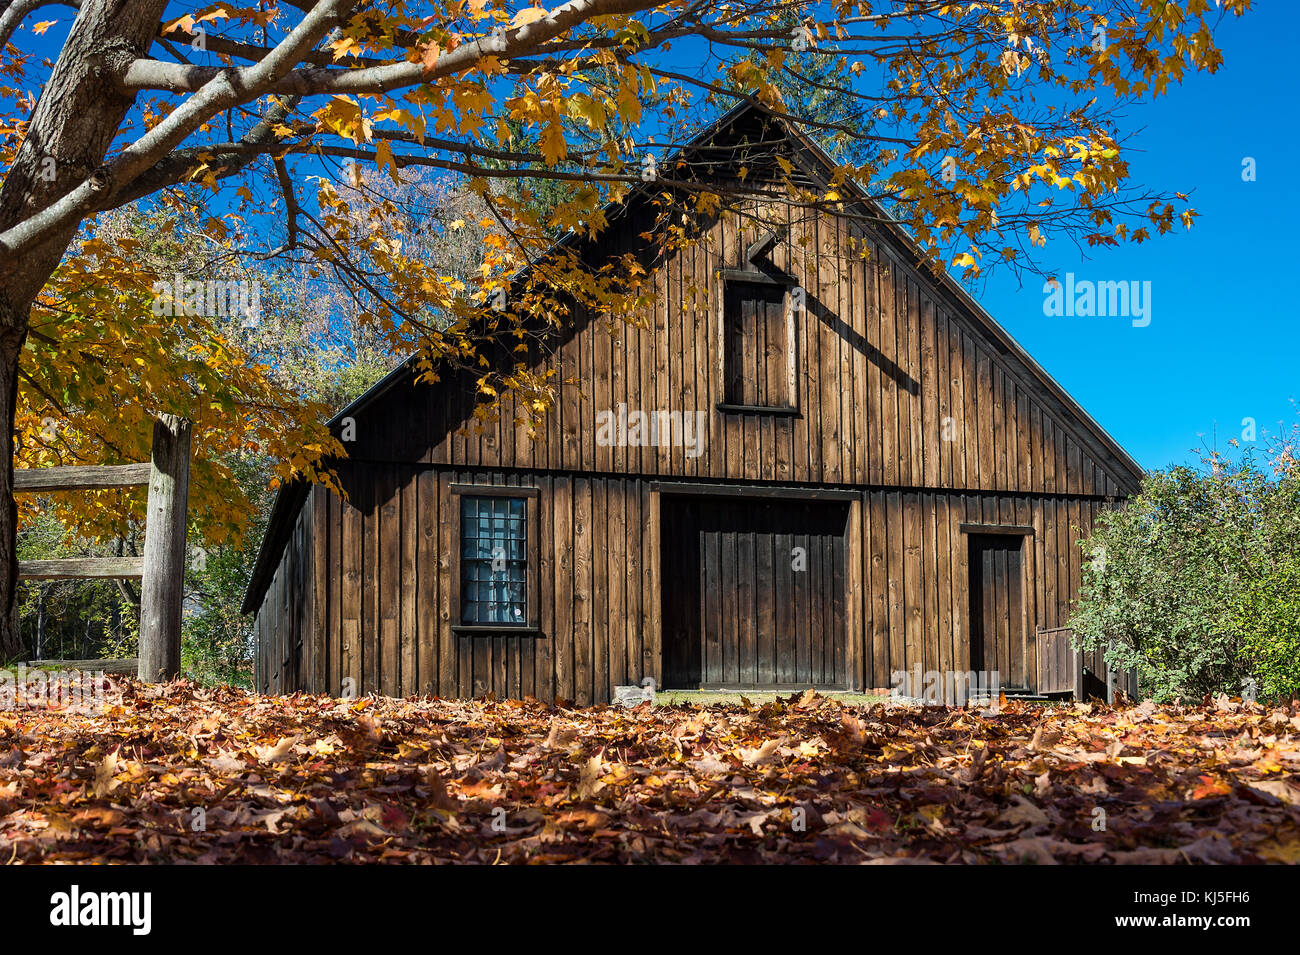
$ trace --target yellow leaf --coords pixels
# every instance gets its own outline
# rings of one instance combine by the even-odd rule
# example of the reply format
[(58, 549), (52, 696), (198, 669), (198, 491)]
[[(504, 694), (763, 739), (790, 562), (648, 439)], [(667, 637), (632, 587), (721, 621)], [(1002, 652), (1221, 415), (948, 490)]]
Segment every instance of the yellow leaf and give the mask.
[(559, 122), (551, 122), (543, 131), (540, 142), (541, 151), (545, 161), (549, 164), (556, 164), (567, 156), (567, 144), (564, 137), (563, 130)]
[(387, 170), (389, 176), (394, 183), (401, 183), (398, 167), (394, 157), (390, 143), (386, 140), (379, 140), (376, 146), (376, 165), (381, 170)]
[(343, 37), (330, 46), (334, 60), (337, 61), (346, 55), (360, 56), (362, 49), (360, 44), (355, 38), (347, 37)]
[(578, 94), (571, 97), (567, 104), (571, 115), (581, 119), (592, 129), (604, 129), (607, 121), (607, 116), (603, 104), (594, 98), (583, 94)]
[(519, 11), (512, 20), (512, 27), (519, 27), (540, 19), (546, 16), (548, 12), (545, 8), (537, 7), (531, 7)]
[(350, 97), (337, 95), (332, 97), (329, 103), (312, 114), (326, 128), (354, 142), (371, 141), (371, 120), (362, 114), (361, 107)]

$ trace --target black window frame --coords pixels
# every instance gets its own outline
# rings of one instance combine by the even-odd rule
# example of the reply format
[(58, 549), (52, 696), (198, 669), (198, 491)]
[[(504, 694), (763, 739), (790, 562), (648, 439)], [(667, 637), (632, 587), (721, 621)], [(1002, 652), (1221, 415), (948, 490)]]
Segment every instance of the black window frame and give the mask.
[[(458, 633), (503, 634), (513, 635), (539, 633), (539, 523), (538, 517), (539, 489), (534, 487), (462, 484), (452, 484), (451, 489), (452, 518), (451, 605), (452, 631)], [(525, 585), (526, 605), (523, 623), (464, 623), (463, 596), (466, 564), (462, 556), (464, 545), (462, 522), (463, 505), (465, 497), (501, 497), (522, 499), (524, 503), (525, 551), (526, 556)]]

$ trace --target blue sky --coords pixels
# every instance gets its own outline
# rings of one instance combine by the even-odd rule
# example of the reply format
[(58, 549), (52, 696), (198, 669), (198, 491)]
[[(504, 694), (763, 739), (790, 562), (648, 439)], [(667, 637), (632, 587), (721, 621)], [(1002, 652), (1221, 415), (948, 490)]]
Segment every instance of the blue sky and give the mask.
[[(1039, 251), (1046, 266), (1082, 279), (1151, 281), (1152, 317), (1148, 327), (1134, 327), (1127, 318), (1044, 317), (1042, 281), (997, 274), (972, 292), (991, 313), (1145, 468), (1196, 459), (1191, 449), (1218, 436), (1220, 450), (1242, 431), (1242, 418), (1254, 418), (1261, 432), (1297, 420), (1292, 398), (1300, 402), (1300, 314), (1294, 282), (1300, 250), (1295, 218), (1300, 209), (1294, 167), (1300, 149), (1295, 98), (1295, 37), (1300, 34), (1300, 3), (1262, 1), (1245, 18), (1226, 18), (1215, 34), (1226, 62), (1216, 75), (1198, 75), (1129, 114), (1129, 128), (1144, 128), (1134, 141), (1142, 152), (1130, 158), (1135, 180), (1158, 189), (1191, 192), (1199, 217), (1190, 233), (1178, 230), (1147, 243), (1081, 256), (1073, 244), (1058, 241)], [(1242, 159), (1256, 159), (1256, 182), (1242, 181)]]

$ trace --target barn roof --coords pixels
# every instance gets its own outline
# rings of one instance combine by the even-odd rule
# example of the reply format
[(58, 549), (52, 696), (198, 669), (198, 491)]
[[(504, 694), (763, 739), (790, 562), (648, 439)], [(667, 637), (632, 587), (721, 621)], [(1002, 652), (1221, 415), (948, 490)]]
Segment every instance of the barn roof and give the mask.
[[(946, 270), (930, 273), (930, 277), (984, 325), (992, 338), (1019, 361), (1075, 417), (1091, 435), (1137, 483), (1143, 473), (1142, 468), (1102, 426), (1078, 404), (1060, 384)], [(310, 488), (301, 480), (284, 485), (276, 496), (261, 549), (255, 564), (240, 612), (251, 613), (257, 610), (273, 577)], [(796, 126), (773, 113), (751, 96), (702, 129), (668, 158), (667, 163), (705, 145), (719, 133), (753, 113), (762, 114), (783, 124), (787, 135), (811, 160), (810, 174), (832, 170), (838, 165), (815, 141)], [(410, 383), (415, 374), (416, 355), (410, 355), (328, 421), (332, 429), (347, 417), (355, 417), (359, 412), (398, 385)], [(838, 187), (854, 196), (854, 202), (884, 226), (892, 237), (919, 261), (923, 256), (914, 239), (902, 225), (891, 218), (857, 183), (847, 182)], [(620, 203), (611, 203), (603, 212), (611, 220), (642, 194), (644, 187), (639, 187)], [(571, 230), (556, 242), (541, 259), (578, 241), (579, 235)], [(510, 279), (512, 285), (529, 271), (527, 266)], [(436, 382), (428, 387), (439, 387), (446, 382)]]

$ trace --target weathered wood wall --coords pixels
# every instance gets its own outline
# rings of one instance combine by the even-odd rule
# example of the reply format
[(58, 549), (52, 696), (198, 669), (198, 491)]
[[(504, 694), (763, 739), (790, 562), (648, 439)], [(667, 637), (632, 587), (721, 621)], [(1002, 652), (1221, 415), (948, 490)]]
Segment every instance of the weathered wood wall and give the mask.
[[(639, 328), (619, 322), (611, 333), (606, 322), (583, 313), (550, 362), (564, 386), (539, 440), (530, 441), (509, 398), (498, 421), (481, 428), (473, 420), (473, 387), (397, 386), (357, 417), (357, 441), (348, 447), (353, 460), (404, 461), (470, 468), (510, 467), (595, 473), (1058, 494), (1107, 497), (1131, 492), (1135, 479), (1043, 383), (948, 292), (906, 262), (892, 236), (876, 234), (855, 222), (825, 215), (803, 222), (790, 213), (788, 239), (771, 248), (770, 261), (807, 290), (807, 310), (796, 320), (795, 350), (799, 416), (720, 413), (721, 290), (715, 272), (734, 265), (754, 235), (727, 218), (712, 225), (691, 248), (678, 252), (653, 273), (657, 304)], [(702, 454), (690, 458), (683, 447), (599, 446), (596, 414), (623, 404), (632, 409), (705, 414), (707, 436)], [(645, 227), (635, 221), (612, 226), (605, 243), (615, 250)]]
[[(341, 692), (348, 676), (357, 690), (394, 694), (560, 698), (586, 703), (609, 700), (612, 686), (651, 676), (662, 685), (662, 587), (673, 566), (661, 567), (658, 512), (671, 488), (649, 480), (527, 472), (454, 471), (407, 465), (349, 466), (343, 474), (351, 499), (346, 502), (322, 489), (314, 489), (259, 616), (259, 688)], [(1104, 502), (1024, 495), (911, 491), (862, 489), (850, 558), (859, 562), (846, 598), (852, 605), (850, 682), (856, 688), (889, 687), (892, 673), (919, 663), (924, 671), (970, 669), (968, 534), (961, 525), (1027, 525), (1034, 529), (1024, 551), (1026, 633), (1064, 625), (1080, 579), (1079, 537), (1086, 535)], [(536, 486), (540, 489), (540, 634), (457, 635), (449, 612), (455, 547), (450, 537), (453, 483)]]
[[(356, 434), (342, 471), (348, 502), (314, 488), (263, 602), (258, 628), (266, 650), (258, 685), (339, 691), (348, 676), (362, 692), (563, 697), (583, 703), (607, 699), (613, 684), (663, 677), (660, 491), (675, 481), (852, 490), (858, 495), (848, 548), (852, 572), (846, 595), (849, 682), (855, 687), (889, 687), (891, 672), (919, 664), (928, 671), (970, 667), (969, 576), (965, 523), (1033, 526), (1023, 558), (1025, 633), (1032, 649), (1036, 628), (1065, 626), (1080, 577), (1078, 537), (1088, 532), (1099, 509), (1136, 487), (1134, 468), (1041, 372), (953, 291), (914, 266), (903, 240), (887, 229), (845, 217), (801, 214), (786, 208), (781, 239), (772, 244), (760, 266), (806, 290), (806, 307), (793, 324), (793, 368), (798, 414), (740, 414), (722, 410), (725, 325), (720, 270), (737, 268), (761, 230), (728, 215), (701, 228), (696, 241), (650, 269), (654, 304), (631, 325), (580, 312), (545, 362), (560, 383), (558, 399), (532, 441), (508, 397), (497, 420), (478, 426), (473, 386), (452, 376), (432, 387), (398, 380), (351, 411)], [(517, 483), (539, 487), (541, 635), (457, 634), (450, 619), (455, 573), (451, 489), (453, 483)], [(620, 409), (702, 416), (704, 441), (697, 456), (678, 443), (642, 447), (598, 442), (598, 414)], [(639, 247), (647, 219), (633, 208), (602, 235), (601, 248), (614, 254)], [(274, 671), (301, 665), (301, 680)]]
[[(297, 516), (283, 556), (269, 585), (255, 619), (255, 635), (257, 647), (254, 663), (254, 685), (261, 691), (279, 693), (305, 688), (312, 661), (324, 646), (316, 611), (317, 587), (312, 586), (314, 572), (324, 572), (324, 566), (315, 561), (314, 548), (316, 523), (314, 508), (306, 507)], [(343, 688), (337, 683), (329, 691), (339, 695)]]

